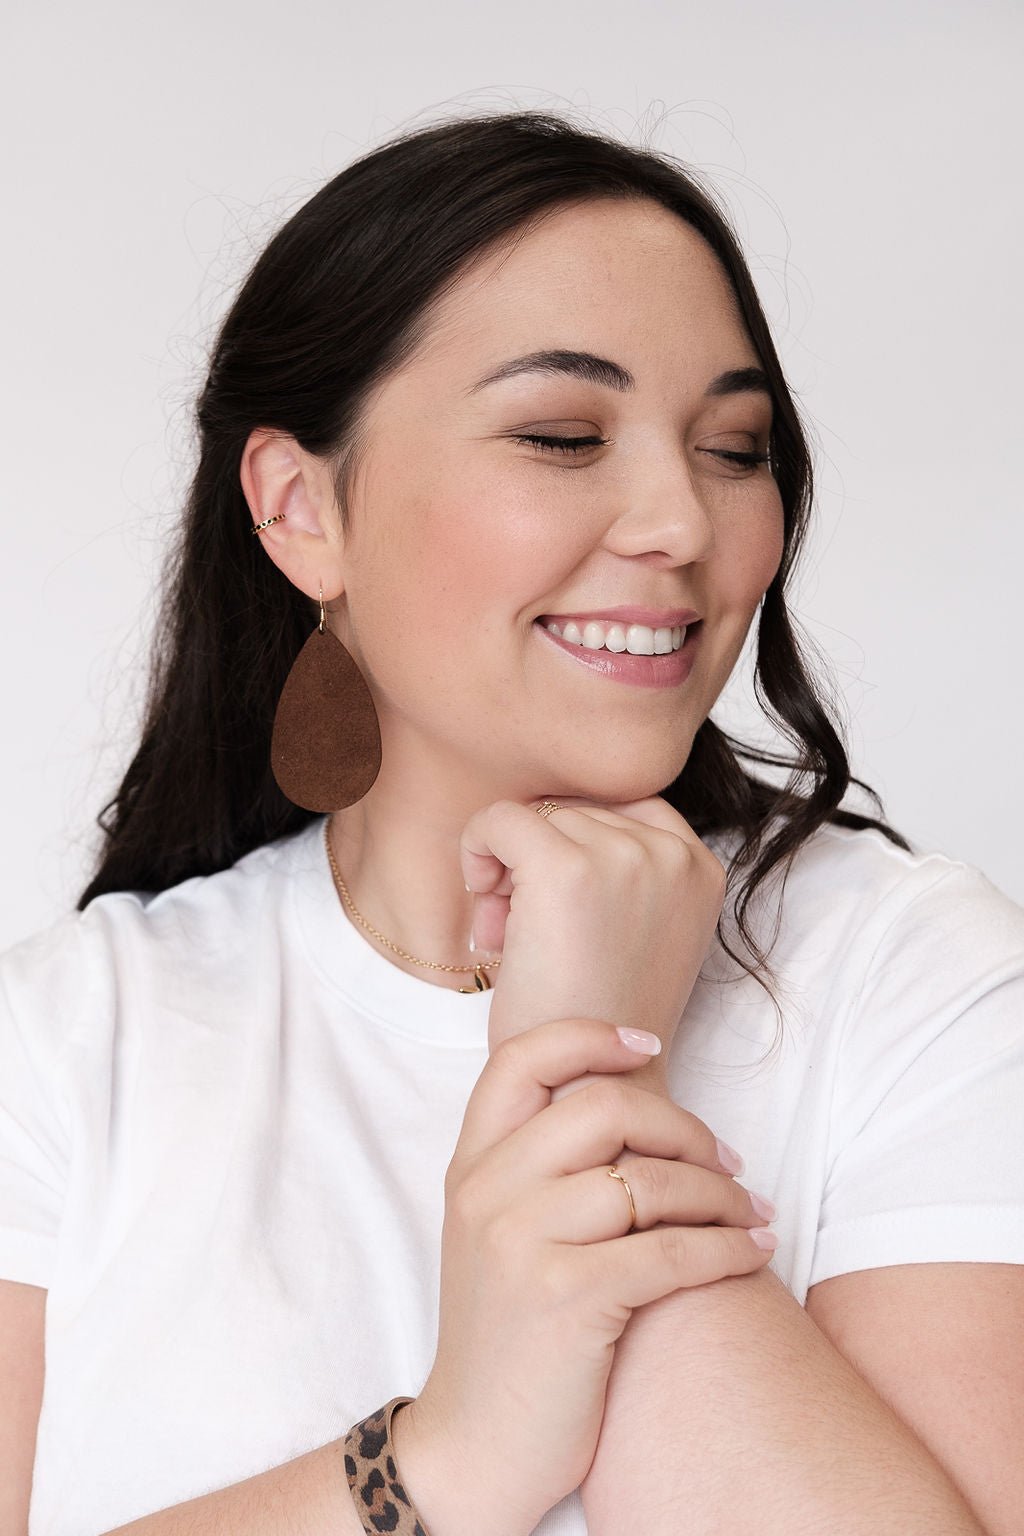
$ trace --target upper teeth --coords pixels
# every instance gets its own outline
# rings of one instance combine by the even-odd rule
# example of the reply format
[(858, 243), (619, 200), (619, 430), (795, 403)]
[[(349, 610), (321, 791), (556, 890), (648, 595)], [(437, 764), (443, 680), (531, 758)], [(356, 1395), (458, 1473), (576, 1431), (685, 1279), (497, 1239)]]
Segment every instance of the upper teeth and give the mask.
[(562, 628), (556, 621), (547, 621), (545, 626), (548, 631), (571, 643), (594, 649), (605, 648), (613, 652), (627, 652), (640, 655), (665, 654), (680, 649), (686, 636), (686, 626), (652, 628), (637, 624), (625, 626), (619, 623), (586, 622), (582, 628), (570, 619)]

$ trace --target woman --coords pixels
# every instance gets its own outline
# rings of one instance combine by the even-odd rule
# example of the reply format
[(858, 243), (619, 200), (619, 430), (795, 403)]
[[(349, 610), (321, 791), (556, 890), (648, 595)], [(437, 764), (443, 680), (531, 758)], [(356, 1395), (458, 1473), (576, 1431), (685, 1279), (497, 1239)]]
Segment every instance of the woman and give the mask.
[[(1024, 1495), (1019, 1460), (1024, 1237), (1018, 1098), (1024, 1085), (1024, 913), (971, 866), (915, 849), (883, 822), (838, 809), (851, 780), (844, 747), (798, 651), (783, 598), (812, 505), (808, 448), (745, 263), (715, 201), (676, 163), (539, 113), (442, 123), (384, 144), (333, 179), (269, 242), (224, 321), (198, 405), (200, 447), (141, 745), (102, 821), (107, 843), (78, 911), (4, 956), (1, 1275), (13, 1479), (7, 1527), (45, 1536), (109, 1531), (543, 1533), (1010, 1531)], [(791, 763), (742, 748), (709, 719), (757, 615), (758, 696), (798, 749)], [(792, 770), (782, 786), (747, 774), (739, 757)]]

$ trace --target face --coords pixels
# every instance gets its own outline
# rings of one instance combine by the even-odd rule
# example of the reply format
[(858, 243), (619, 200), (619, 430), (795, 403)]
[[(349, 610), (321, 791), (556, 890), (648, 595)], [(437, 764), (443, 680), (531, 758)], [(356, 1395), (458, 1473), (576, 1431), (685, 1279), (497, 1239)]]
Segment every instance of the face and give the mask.
[[(536, 228), (471, 265), (434, 310), (419, 351), (369, 399), (364, 417), (365, 445), (351, 488), (343, 553), (344, 597), (333, 607), (335, 629), (365, 672), (381, 718), (384, 767), (428, 761), (487, 798), (566, 794), (620, 803), (659, 792), (677, 775), (741, 652), (758, 603), (781, 562), (784, 514), (770, 467), (735, 456), (767, 454), (772, 401), (762, 389), (717, 394), (711, 387), (724, 373), (760, 367), (726, 278), (701, 236), (657, 203), (597, 201), (550, 213)], [(691, 668), (683, 679), (669, 657), (623, 662), (609, 650), (586, 651), (590, 665), (544, 629), (549, 616), (585, 615), (622, 605), (696, 611)], [(616, 365), (620, 381), (534, 368), (479, 386), (509, 360), (551, 349), (593, 354)], [(522, 440), (530, 437), (587, 439), (577, 451)]]

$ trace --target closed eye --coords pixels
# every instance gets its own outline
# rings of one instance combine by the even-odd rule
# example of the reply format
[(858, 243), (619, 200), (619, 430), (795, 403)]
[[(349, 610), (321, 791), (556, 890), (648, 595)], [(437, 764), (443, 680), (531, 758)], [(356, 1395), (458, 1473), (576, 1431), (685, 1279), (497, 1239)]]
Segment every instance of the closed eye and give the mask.
[[(542, 451), (576, 454), (589, 447), (607, 446), (609, 441), (599, 436), (586, 436), (574, 438), (548, 436), (537, 434), (519, 434), (514, 437), (514, 441), (531, 445)], [(770, 462), (770, 454), (731, 450), (701, 450), (737, 467), (751, 469)]]
[(558, 451), (576, 453), (587, 447), (604, 446), (610, 441), (598, 436), (587, 436), (575, 438), (553, 437), (534, 434), (521, 434), (514, 437), (515, 442), (531, 444), (545, 451)]
[(770, 463), (770, 455), (750, 452), (727, 450), (700, 450), (742, 467), (753, 468), (761, 464)]

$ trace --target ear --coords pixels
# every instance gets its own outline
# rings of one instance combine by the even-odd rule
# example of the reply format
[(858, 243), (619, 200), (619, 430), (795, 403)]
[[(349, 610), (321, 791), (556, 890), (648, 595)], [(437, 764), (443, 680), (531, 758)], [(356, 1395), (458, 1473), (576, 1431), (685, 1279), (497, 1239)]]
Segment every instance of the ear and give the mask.
[(268, 556), (294, 585), (315, 601), (322, 586), (324, 600), (337, 597), (343, 590), (343, 535), (331, 477), (323, 461), (306, 452), (291, 435), (268, 428), (257, 428), (250, 434), (242, 454), (240, 469), (241, 484), (254, 525), (276, 516), (285, 518), (257, 534)]

